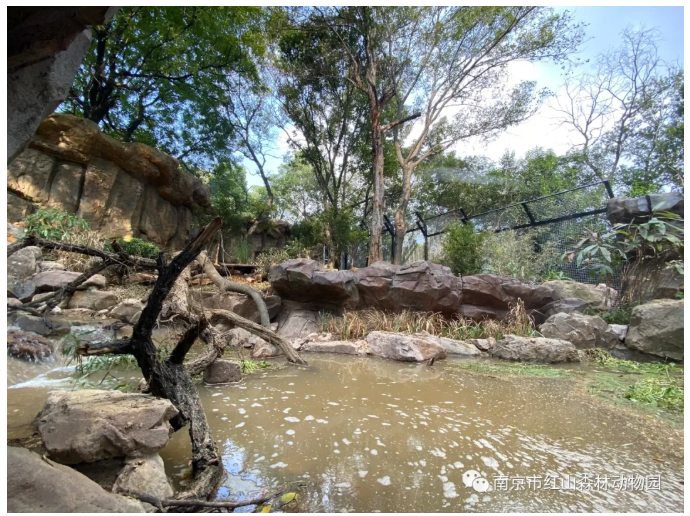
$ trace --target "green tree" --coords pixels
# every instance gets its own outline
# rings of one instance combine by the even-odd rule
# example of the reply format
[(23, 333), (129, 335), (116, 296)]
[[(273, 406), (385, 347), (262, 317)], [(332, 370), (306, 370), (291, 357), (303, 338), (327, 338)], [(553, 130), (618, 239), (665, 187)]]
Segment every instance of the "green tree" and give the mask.
[(446, 265), (450, 267), (454, 274), (463, 274), (468, 275), (481, 273), (484, 262), (482, 251), (482, 247), (485, 237), (485, 233), (476, 232), (472, 223), (455, 223), (449, 227), (443, 239), (442, 250), (443, 255), (442, 262)]
[(212, 205), (219, 216), (223, 217), (224, 227), (238, 233), (250, 217), (251, 204), (246, 181), (246, 171), (240, 164), (227, 160), (221, 160), (211, 172), (203, 174), (204, 178), (208, 183), (210, 188)]
[(94, 28), (92, 44), (62, 109), (94, 121), (110, 134), (124, 141), (138, 141), (159, 147), (174, 156), (197, 164), (205, 159), (227, 155), (227, 141), (231, 128), (222, 122), (220, 104), (230, 72), (252, 79), (257, 75), (252, 57), (264, 53), (264, 40), (262, 26), (265, 21), (265, 11), (255, 7), (123, 7), (108, 24)]
[(399, 262), (407, 226), (406, 215), (412, 191), (412, 181), (416, 168), (431, 156), (443, 152), (460, 141), (473, 138), (490, 139), (509, 127), (520, 123), (534, 113), (545, 92), (535, 92), (535, 81), (524, 81), (510, 88), (508, 66), (515, 61), (561, 61), (576, 49), (582, 38), (581, 27), (573, 23), (568, 11), (558, 14), (551, 8), (522, 6), (514, 7), (485, 7), (455, 6), (451, 7), (437, 7), (420, 10), (410, 33), (387, 33), (383, 48), (395, 50), (386, 52), (388, 62), (405, 63), (393, 69), (394, 100), (397, 110), (394, 118), (399, 120), (420, 107), (422, 115), (418, 122), (404, 126), (395, 124), (392, 129), (397, 159), (402, 171), (402, 189), (395, 213), (396, 248), (393, 261)]

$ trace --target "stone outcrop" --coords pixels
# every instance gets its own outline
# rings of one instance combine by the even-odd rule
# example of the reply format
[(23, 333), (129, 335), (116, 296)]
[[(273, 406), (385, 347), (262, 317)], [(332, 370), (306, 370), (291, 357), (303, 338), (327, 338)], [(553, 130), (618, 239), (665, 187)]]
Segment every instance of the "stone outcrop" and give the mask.
[(560, 298), (549, 286), (532, 286), (513, 279), (486, 274), (458, 277), (452, 274), (449, 268), (429, 262), (421, 261), (402, 266), (393, 265), (385, 262), (378, 262), (369, 267), (346, 271), (328, 271), (314, 260), (298, 259), (289, 261), (270, 267), (269, 281), (274, 289), (285, 299), (301, 302), (319, 303), (324, 310), (339, 307), (363, 309), (368, 308), (395, 311), (407, 310), (443, 313), (447, 318), (456, 314), (475, 319), (491, 318), (502, 319), (507, 316), (510, 305), (522, 299), (528, 311), (535, 313)]
[(208, 366), (204, 372), (204, 382), (210, 384), (222, 384), (241, 381), (241, 368), (239, 363), (230, 360), (218, 359)]
[(550, 280), (541, 285), (551, 289), (556, 292), (556, 299), (562, 301), (575, 298), (586, 302), (589, 307), (596, 310), (610, 310), (616, 295), (612, 291), (612, 290), (593, 285), (573, 281), (563, 280)]
[(285, 311), (281, 312), (277, 319), (278, 325), (277, 334), (291, 341), (307, 338), (310, 334), (321, 331), (320, 322), (320, 314), (313, 310), (305, 308), (293, 308), (289, 304)]
[(26, 449), (7, 446), (7, 453), (7, 493), (7, 511), (11, 513), (31, 512), (46, 513), (98, 513), (145, 512), (142, 503), (107, 491), (84, 475), (73, 469), (44, 458)]
[(510, 305), (514, 305), (520, 298), (528, 312), (538, 312), (546, 305), (557, 299), (556, 293), (545, 284), (536, 287), (511, 278), (488, 274), (462, 276), (462, 304), (458, 310), (458, 314), (477, 320), (489, 318), (502, 320), (506, 318), (510, 309)]
[(270, 358), (278, 356), (281, 352), (279, 348), (270, 343), (269, 343), (262, 339), (261, 341), (256, 343), (251, 353), (251, 359), (259, 359)]
[(137, 455), (147, 455), (155, 453), (166, 445), (173, 431), (168, 421), (179, 413), (170, 401), (141, 394), (132, 394), (115, 391), (82, 390), (78, 391), (60, 391), (51, 394), (36, 419), (37, 428), (45, 447), (51, 458), (65, 464), (74, 464), (110, 458)]
[(12, 356), (26, 360), (37, 361), (43, 360), (51, 356), (54, 351), (54, 346), (51, 341), (35, 333), (23, 331), (11, 330), (7, 332), (7, 353)]
[(68, 321), (58, 317), (42, 317), (33, 315), (23, 312), (16, 312), (7, 317), (9, 320), (23, 331), (30, 332), (44, 336), (55, 335), (62, 335), (70, 333), (71, 325)]
[(273, 288), (283, 298), (304, 303), (317, 302), (327, 305), (350, 306), (356, 306), (358, 299), (357, 287), (351, 271), (337, 271), (327, 270), (320, 264), (313, 260), (300, 258), (291, 260), (271, 267), (268, 274), (268, 280)]
[(446, 358), (447, 354), (446, 350), (439, 344), (427, 338), (414, 335), (408, 335), (376, 331), (368, 334), (366, 340), (369, 347), (369, 354), (378, 357), (406, 362), (418, 362), (427, 361), (433, 358), (438, 359)]
[(590, 316), (577, 313), (560, 313), (550, 317), (540, 328), (541, 334), (546, 338), (566, 340), (570, 342), (578, 349), (584, 349), (597, 348), (610, 349), (617, 345), (620, 341), (617, 334), (610, 329), (608, 324), (599, 316)]
[(38, 264), (42, 254), (41, 248), (30, 246), (19, 250), (10, 256), (7, 263), (7, 293), (23, 301), (30, 299), (36, 289), (35, 282), (29, 279), (38, 271)]
[(650, 218), (652, 211), (667, 211), (684, 217), (684, 195), (679, 192), (670, 192), (668, 193), (658, 193), (636, 198), (620, 197), (616, 197), (609, 200), (607, 206), (607, 218), (613, 224), (621, 223), (626, 224), (633, 222), (638, 223), (642, 223)]
[(8, 163), (12, 162), (28, 143), (42, 120), (53, 112), (66, 97), (81, 63), (89, 47), (91, 38), (90, 26), (103, 24), (110, 19), (119, 8), (102, 6), (86, 7), (23, 6), (7, 8), (8, 31), (7, 35), (8, 47), (7, 137)]
[(628, 332), (625, 338), (625, 345), (631, 349), (675, 360), (683, 360), (684, 356), (684, 300), (657, 300), (633, 308)]
[[(42, 206), (56, 207), (85, 219), (106, 238), (130, 236), (144, 238), (161, 247), (176, 249), (183, 247), (189, 239), (193, 206), (210, 206), (210, 190), (201, 180), (179, 168), (177, 160), (160, 151), (139, 143), (122, 143), (102, 133), (96, 124), (88, 120), (64, 114), (53, 114), (42, 122), (28, 148), (8, 167), (8, 197), (18, 197)], [(7, 212), (15, 217), (21, 203), (12, 202), (13, 209)]]
[(579, 361), (578, 351), (573, 344), (565, 340), (544, 338), (523, 337), (514, 335), (507, 335), (496, 344), (492, 351), (492, 356), (498, 358), (514, 361), (542, 363), (550, 363), (575, 362)]
[(454, 314), (461, 302), (462, 292), (460, 278), (454, 275), (448, 267), (425, 261), (421, 261), (401, 266), (397, 266), (384, 262), (377, 262), (373, 266), (356, 270), (353, 274), (357, 281), (357, 288), (361, 300), (359, 308), (374, 308), (397, 311), (404, 310), (440, 312), (448, 316)]

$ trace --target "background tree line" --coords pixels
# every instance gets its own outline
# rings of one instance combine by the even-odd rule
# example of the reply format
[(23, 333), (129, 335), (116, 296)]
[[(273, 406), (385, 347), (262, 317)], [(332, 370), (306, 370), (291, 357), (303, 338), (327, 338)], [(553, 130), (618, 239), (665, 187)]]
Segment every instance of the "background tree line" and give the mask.
[[(568, 13), (542, 7), (452, 7), (134, 7), (122, 8), (111, 22), (95, 29), (92, 47), (61, 110), (90, 118), (115, 138), (154, 145), (177, 157), (185, 168), (210, 183), (215, 209), (238, 231), (259, 219), (286, 218), (295, 223), (305, 245), (326, 244), (337, 262), (342, 251), (365, 244), (360, 222), (366, 222), (370, 263), (383, 258), (382, 226), (384, 213), (392, 216), (397, 246), (394, 255), (398, 261), (414, 211), (433, 214), (461, 207), (471, 213), (609, 178), (617, 194), (639, 195), (668, 188), (684, 188), (683, 103), (684, 71), (659, 59), (657, 48), (659, 36), (654, 30), (625, 30), (620, 47), (604, 52), (590, 63), (578, 63), (573, 57), (586, 32)], [(533, 115), (551, 95), (533, 81), (511, 82), (509, 66), (518, 61), (560, 63), (564, 69), (564, 92), (551, 109), (578, 139), (564, 156), (538, 147), (520, 158), (508, 152), (496, 163), (483, 156), (458, 156), (453, 149), (462, 141), (489, 141)], [(248, 189), (246, 163), (261, 179), (262, 186)]]

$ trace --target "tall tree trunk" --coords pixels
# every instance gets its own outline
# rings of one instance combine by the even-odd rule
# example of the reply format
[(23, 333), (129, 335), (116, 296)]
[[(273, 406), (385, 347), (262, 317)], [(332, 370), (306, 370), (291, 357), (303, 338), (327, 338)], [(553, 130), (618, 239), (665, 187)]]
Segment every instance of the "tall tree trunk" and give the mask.
[(373, 194), (372, 215), (370, 231), (369, 258), (369, 265), (383, 260), (382, 239), (383, 215), (384, 193), (384, 160), (383, 133), (380, 127), (380, 112), (378, 106), (371, 105), (372, 157)]
[(407, 228), (405, 219), (409, 202), (411, 195), (411, 179), (414, 168), (412, 164), (408, 163), (401, 166), (403, 174), (403, 187), (399, 205), (395, 213), (395, 232), (396, 238), (393, 261), (394, 264), (402, 265), (402, 257), (404, 241)]

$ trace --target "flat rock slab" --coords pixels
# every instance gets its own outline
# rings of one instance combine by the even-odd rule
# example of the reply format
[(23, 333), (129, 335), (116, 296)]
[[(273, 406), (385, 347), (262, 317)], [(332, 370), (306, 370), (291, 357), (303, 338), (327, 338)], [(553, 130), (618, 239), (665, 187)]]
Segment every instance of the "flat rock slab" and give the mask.
[(116, 305), (119, 300), (116, 294), (111, 292), (95, 290), (82, 290), (74, 292), (74, 293), (68, 304), (68, 309), (75, 309), (82, 308), (97, 311), (107, 309)]
[(145, 455), (157, 452), (166, 445), (172, 433), (169, 422), (178, 412), (170, 401), (141, 394), (122, 393), (118, 391), (83, 390), (79, 391), (59, 391), (51, 394), (36, 420), (38, 431), (51, 458), (64, 464), (73, 464), (136, 454)]
[(54, 344), (49, 340), (35, 333), (21, 331), (11, 330), (7, 332), (7, 353), (12, 356), (26, 360), (35, 361), (40, 361), (50, 357), (54, 351)]
[(7, 477), (7, 511), (11, 513), (26, 512), (53, 513), (145, 513), (142, 504), (137, 501), (109, 492), (82, 474), (73, 469), (42, 458), (38, 455), (25, 449), (7, 446), (7, 471), (11, 472)]
[(618, 335), (609, 330), (609, 326), (601, 317), (585, 315), (576, 312), (572, 313), (561, 313), (551, 316), (545, 323), (540, 326), (540, 333), (547, 338), (566, 340), (570, 342), (578, 349), (584, 349), (597, 348), (610, 349), (619, 343)]
[(366, 356), (368, 353), (369, 347), (367, 342), (363, 340), (358, 340), (356, 341), (330, 341), (326, 342), (318, 341), (308, 342), (302, 345), (301, 351), (321, 353), (329, 353), (353, 355)]
[[(51, 270), (35, 274), (32, 278), (38, 291), (53, 291), (61, 289), (79, 277), (82, 273), (62, 270)], [(95, 274), (83, 283), (79, 288), (87, 288), (92, 287), (101, 288), (105, 288), (107, 284), (106, 278), (103, 275)]]
[(437, 359), (441, 359), (446, 358), (447, 352), (441, 345), (426, 338), (417, 336), (375, 331), (368, 334), (366, 340), (369, 346), (369, 354), (379, 357), (407, 362), (418, 362), (427, 361), (432, 358)]
[(468, 341), (458, 340), (443, 337), (428, 335), (420, 335), (421, 337), (436, 343), (443, 347), (448, 355), (472, 357), (481, 356), (482, 352), (472, 343)]
[(127, 459), (114, 484), (112, 490), (116, 493), (139, 492), (145, 493), (153, 496), (159, 499), (169, 499), (173, 497), (174, 492), (166, 475), (163, 461), (159, 454), (154, 454), (141, 457), (131, 457)]
[(578, 352), (574, 345), (568, 341), (557, 339), (525, 337), (513, 335), (507, 335), (497, 343), (492, 351), (492, 357), (515, 361), (545, 363), (578, 362), (579, 358)]

